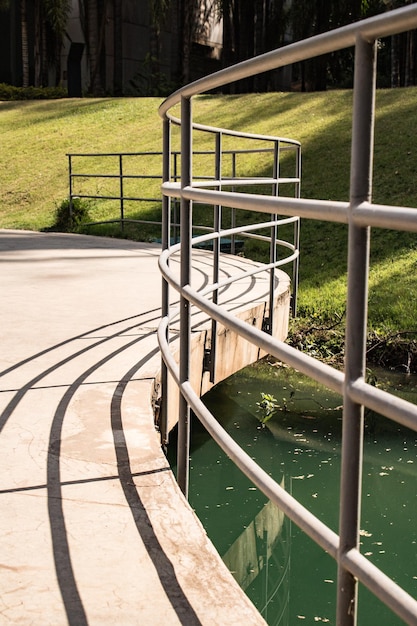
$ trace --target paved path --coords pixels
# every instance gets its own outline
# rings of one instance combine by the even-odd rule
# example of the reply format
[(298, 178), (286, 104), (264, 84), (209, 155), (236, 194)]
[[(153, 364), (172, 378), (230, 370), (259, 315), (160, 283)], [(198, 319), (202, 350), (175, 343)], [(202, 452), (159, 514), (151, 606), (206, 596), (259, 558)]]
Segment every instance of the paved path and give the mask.
[[(152, 245), (82, 236), (32, 233), (23, 231), (0, 231), (0, 284), (2, 299), (0, 314), (0, 590), (0, 624), (38, 625), (125, 625), (264, 624), (223, 565), (191, 509), (180, 494), (158, 443), (150, 403), (153, 380), (160, 365), (155, 334), (159, 317), (160, 281), (157, 265), (158, 248)], [(197, 270), (203, 284), (210, 268), (202, 261)]]

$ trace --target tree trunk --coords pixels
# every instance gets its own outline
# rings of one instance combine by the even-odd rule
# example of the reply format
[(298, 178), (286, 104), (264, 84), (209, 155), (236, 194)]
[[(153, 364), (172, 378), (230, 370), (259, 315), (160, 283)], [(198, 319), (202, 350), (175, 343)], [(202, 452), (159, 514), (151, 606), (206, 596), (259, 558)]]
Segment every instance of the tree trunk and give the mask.
[(99, 63), (100, 59), (99, 50), (99, 38), (98, 15), (98, 11), (97, 0), (89, 0), (86, 3), (86, 18), (88, 33), (88, 46), (90, 70), (90, 91), (93, 96), (101, 95), (101, 84), (99, 70)]
[(42, 54), (43, 50), (42, 47), (43, 21), (42, 9), (40, 0), (35, 0), (35, 30), (34, 53), (34, 62), (35, 70), (34, 83), (35, 87), (39, 87), (43, 86), (43, 65), (46, 61)]
[[(47, 30), (47, 26), (44, 18), (42, 23), (41, 42), (42, 73), (41, 81), (44, 86), (47, 86), (49, 83), (49, 58), (48, 53)], [(60, 76), (61, 63), (60, 54), (61, 50), (61, 46), (58, 47), (57, 43), (54, 42), (56, 53), (57, 58), (56, 65), (56, 71), (58, 76), (55, 82), (56, 85), (59, 84)]]
[(24, 88), (29, 86), (29, 57), (28, 34), (27, 25), (26, 4), (26, 0), (20, 0), (20, 8), (21, 30), (22, 59), (22, 85)]
[(391, 87), (396, 88), (400, 86), (400, 71), (399, 48), (399, 35), (393, 35), (391, 38)]
[(122, 0), (114, 0), (113, 6), (114, 16), (114, 64), (113, 87), (114, 95), (118, 96), (123, 95), (123, 44), (122, 21)]
[(194, 4), (193, 0), (183, 0), (183, 17), (182, 24), (183, 22), (182, 41), (182, 72), (181, 81), (183, 85), (189, 83), (191, 74), (190, 67), (192, 40), (192, 31), (194, 20)]
[(147, 87), (148, 95), (157, 95), (159, 82), (160, 68), (161, 42), (160, 36), (161, 32), (161, 28), (165, 15), (164, 6), (154, 3), (151, 10), (150, 19), (149, 46), (150, 56), (150, 69), (149, 82)]
[(415, 80), (414, 74), (415, 72), (415, 57), (414, 53), (415, 45), (414, 47), (415, 31), (410, 31), (406, 33), (406, 42), (405, 61), (404, 84), (407, 87), (413, 85)]
[[(314, 64), (314, 89), (318, 91), (322, 91), (326, 90), (327, 84), (327, 56), (321, 56), (315, 57)], [(325, 32), (329, 27), (329, 7), (325, 0), (318, 0), (316, 7), (317, 12), (316, 17), (316, 35)]]
[[(237, 10), (235, 14), (235, 38), (237, 45), (237, 56), (236, 61), (239, 62), (250, 58), (254, 56), (255, 36), (255, 3), (251, 0), (239, 0), (236, 4)], [(246, 79), (240, 80), (237, 85), (237, 91), (241, 93), (253, 92), (254, 80), (253, 76)]]

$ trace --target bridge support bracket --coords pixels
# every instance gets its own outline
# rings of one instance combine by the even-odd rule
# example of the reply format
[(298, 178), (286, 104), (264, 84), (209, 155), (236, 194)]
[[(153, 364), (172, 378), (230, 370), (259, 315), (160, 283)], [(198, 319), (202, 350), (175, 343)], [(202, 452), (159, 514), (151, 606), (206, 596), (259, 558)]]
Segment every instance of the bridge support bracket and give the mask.
[(212, 368), (212, 352), (211, 348), (205, 348), (204, 350), (203, 365), (203, 373), (206, 372), (211, 372)]
[(262, 324), (262, 331), (268, 333), (268, 334), (272, 334), (271, 321), (270, 317), (264, 317)]

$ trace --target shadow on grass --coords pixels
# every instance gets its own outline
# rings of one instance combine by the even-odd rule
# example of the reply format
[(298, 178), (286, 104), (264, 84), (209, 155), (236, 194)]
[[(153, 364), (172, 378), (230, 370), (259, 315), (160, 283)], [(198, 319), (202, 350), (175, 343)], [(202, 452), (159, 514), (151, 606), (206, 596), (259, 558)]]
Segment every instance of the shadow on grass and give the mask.
[[(301, 141), (303, 157), (302, 196), (306, 197), (348, 201), (349, 195), (352, 91), (330, 91), (326, 93), (250, 94), (245, 96), (201, 97), (196, 99), (195, 120), (221, 126), (261, 133), (291, 137)], [(416, 88), (400, 90), (382, 90), (377, 92), (373, 193), (375, 202), (417, 206), (417, 189), (413, 183), (417, 170), (417, 156), (413, 129), (417, 127)], [(345, 275), (347, 266), (347, 227), (336, 223), (302, 219), (300, 276), (302, 285), (319, 288)], [(417, 242), (415, 234), (373, 229), (371, 240), (371, 257), (374, 268), (393, 254), (414, 250)], [(160, 227), (155, 225), (138, 224), (125, 224), (123, 230), (116, 223), (91, 227), (82, 226), (82, 232), (147, 241), (160, 238)], [(149, 208), (129, 210), (128, 217), (137, 220), (161, 221), (160, 205)], [(112, 107), (112, 99), (80, 101), (76, 110), (82, 114), (91, 112), (91, 105), (101, 108)], [(248, 173), (257, 176), (270, 175), (270, 167), (255, 157), (248, 167)], [(212, 226), (212, 212), (195, 204), (194, 211), (195, 222)], [(265, 246), (252, 242), (246, 245), (246, 253), (266, 261), (269, 254)], [(74, 115), (74, 103), (70, 101), (62, 104), (61, 116)], [(247, 211), (239, 211), (239, 223), (247, 223), (255, 217)], [(47, 108), (45, 103), (27, 103), (39, 110), (42, 119)], [(226, 207), (223, 212), (227, 225), (230, 212)], [(283, 159), (283, 172), (287, 167), (289, 157)], [(255, 220), (265, 220), (266, 215), (258, 215)], [(279, 236), (286, 237), (286, 230), (282, 229)]]

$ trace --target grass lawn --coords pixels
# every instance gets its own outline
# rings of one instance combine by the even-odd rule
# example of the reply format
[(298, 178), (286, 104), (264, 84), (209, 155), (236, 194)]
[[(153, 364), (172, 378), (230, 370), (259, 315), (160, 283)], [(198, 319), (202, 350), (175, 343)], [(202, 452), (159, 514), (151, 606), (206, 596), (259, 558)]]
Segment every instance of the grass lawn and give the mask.
[[(151, 98), (106, 99), (0, 102), (0, 128), (2, 148), (0, 155), (0, 226), (4, 228), (22, 228), (38, 230), (49, 227), (54, 223), (56, 206), (68, 196), (68, 152), (157, 151), (161, 149), (161, 125), (157, 110), (160, 100)], [(303, 154), (302, 197), (348, 200), (352, 91), (330, 91), (323, 93), (275, 93), (240, 96), (204, 96), (194, 100), (194, 120), (219, 126), (301, 140)], [(373, 196), (375, 202), (417, 207), (417, 145), (414, 137), (417, 126), (417, 88), (377, 91)], [(374, 230), (371, 239), (372, 248), (369, 313), (370, 329), (377, 334), (394, 334), (398, 331), (417, 331), (417, 271), (417, 237), (413, 234)], [(322, 325), (332, 325), (332, 320), (343, 319), (346, 284), (346, 227), (336, 224), (301, 220), (300, 313)], [(244, 165), (248, 174), (262, 174), (264, 165), (249, 156)]]

